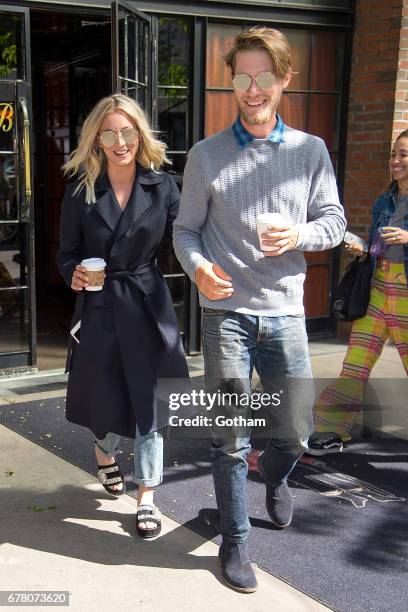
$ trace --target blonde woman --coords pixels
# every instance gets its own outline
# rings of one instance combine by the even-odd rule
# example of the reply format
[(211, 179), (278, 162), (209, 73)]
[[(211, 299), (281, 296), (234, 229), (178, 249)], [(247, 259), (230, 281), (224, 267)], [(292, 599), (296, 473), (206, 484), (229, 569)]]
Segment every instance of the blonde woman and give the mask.
[[(79, 143), (64, 167), (64, 172), (77, 179), (67, 187), (62, 206), (60, 229), (59, 269), (68, 286), (78, 294), (72, 326), (68, 360), (67, 419), (90, 429), (94, 435), (99, 480), (110, 494), (119, 495), (125, 493), (125, 481), (115, 458), (121, 435), (135, 439), (135, 474), (139, 486), (136, 526), (140, 537), (151, 538), (159, 534), (161, 527), (160, 513), (153, 501), (154, 488), (162, 482), (163, 462), (163, 437), (159, 430), (167, 424), (167, 415), (159, 414), (155, 408), (158, 378), (187, 377), (187, 368), (171, 298), (166, 283), (155, 264), (163, 240), (171, 236), (173, 222), (178, 212), (179, 191), (172, 178), (159, 168), (167, 160), (164, 144), (155, 139), (144, 112), (134, 100), (121, 93), (100, 100), (84, 122)], [(107, 261), (103, 290), (88, 292), (89, 276), (81, 263), (83, 259), (98, 257)]]

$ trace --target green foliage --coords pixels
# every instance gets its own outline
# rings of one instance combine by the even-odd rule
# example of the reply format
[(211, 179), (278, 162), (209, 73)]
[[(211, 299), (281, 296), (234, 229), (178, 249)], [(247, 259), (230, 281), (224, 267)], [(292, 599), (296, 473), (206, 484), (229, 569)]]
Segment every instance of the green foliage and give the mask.
[[(161, 75), (159, 82), (161, 86), (162, 85), (187, 86), (187, 68), (179, 64), (170, 64), (166, 69), (165, 73)], [(180, 96), (184, 96), (184, 92), (181, 92), (175, 88), (171, 88), (169, 89), (163, 90), (164, 96), (171, 98)]]
[(4, 34), (0, 34), (0, 78), (9, 75), (12, 70), (16, 67), (17, 61), (17, 50), (15, 42), (15, 36), (14, 32), (8, 32)]
[[(160, 29), (163, 36), (163, 42), (167, 39), (163, 47), (159, 44), (159, 85), (174, 86), (187, 86), (188, 80), (188, 74), (187, 67), (176, 60), (186, 61), (184, 57), (178, 58), (178, 49), (177, 40), (188, 33), (188, 23), (181, 18), (162, 18), (159, 22)], [(162, 94), (169, 98), (183, 96), (183, 93), (175, 88), (162, 90)], [(167, 55), (165, 47), (171, 48), (171, 58)]]

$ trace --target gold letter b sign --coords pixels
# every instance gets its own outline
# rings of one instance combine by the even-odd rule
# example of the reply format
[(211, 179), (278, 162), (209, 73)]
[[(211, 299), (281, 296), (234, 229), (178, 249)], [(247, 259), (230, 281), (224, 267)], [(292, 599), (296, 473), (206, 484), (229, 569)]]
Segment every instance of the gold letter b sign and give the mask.
[(13, 125), (14, 110), (12, 104), (7, 102), (0, 102), (0, 129), (4, 132), (8, 132), (12, 129)]

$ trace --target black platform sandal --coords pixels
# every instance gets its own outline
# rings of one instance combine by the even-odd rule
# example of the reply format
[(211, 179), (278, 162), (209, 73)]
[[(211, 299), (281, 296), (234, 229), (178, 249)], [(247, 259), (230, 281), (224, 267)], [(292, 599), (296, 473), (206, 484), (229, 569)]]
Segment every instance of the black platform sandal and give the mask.
[[(112, 495), (119, 496), (125, 493), (126, 489), (124, 478), (119, 466), (115, 460), (112, 464), (103, 466), (98, 464), (98, 479), (105, 489), (107, 491)], [(113, 488), (112, 485), (118, 484), (122, 483), (122, 488), (120, 489)]]
[[(139, 535), (142, 539), (149, 539), (155, 537), (160, 534), (161, 528), (161, 513), (155, 505), (143, 504), (139, 506), (136, 516), (136, 525), (137, 531)], [(152, 522), (156, 524), (156, 527), (152, 528), (141, 528), (139, 524), (145, 522)]]

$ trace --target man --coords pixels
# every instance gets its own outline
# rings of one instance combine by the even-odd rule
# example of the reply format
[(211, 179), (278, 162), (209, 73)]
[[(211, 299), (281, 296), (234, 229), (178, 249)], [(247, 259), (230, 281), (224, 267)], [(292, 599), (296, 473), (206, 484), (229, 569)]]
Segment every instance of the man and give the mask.
[[(282, 95), (293, 74), (290, 60), (291, 50), (286, 37), (277, 30), (261, 27), (239, 33), (225, 59), (230, 71), (240, 114), (233, 126), (195, 145), (190, 152), (185, 170), (180, 213), (175, 223), (174, 238), (175, 252), (183, 267), (198, 287), (203, 314), (203, 344), (206, 378), (231, 381), (246, 390), (255, 365), (265, 390), (273, 391), (272, 378), (310, 380), (311, 373), (303, 306), (303, 285), (306, 267), (303, 252), (328, 249), (340, 244), (346, 225), (328, 152), (322, 140), (286, 126), (276, 111)], [(219, 552), (224, 580), (230, 587), (242, 592), (254, 592), (258, 586), (248, 558), (246, 542), (250, 529), (245, 500), (246, 458), (250, 450), (250, 431), (218, 433), (212, 443), (213, 475), (223, 541)], [(266, 484), (266, 507), (272, 523), (282, 528), (290, 524), (292, 516), (292, 498), (287, 483), (288, 476), (307, 447), (307, 439), (313, 429), (311, 415), (313, 398), (308, 398), (305, 410), (305, 395), (294, 393), (283, 411), (275, 411), (276, 431), (259, 460), (259, 470)], [(271, 226), (262, 235), (262, 247), (275, 247), (274, 251), (262, 252), (256, 230), (256, 215), (269, 212), (280, 213), (286, 220), (285, 225)]]

